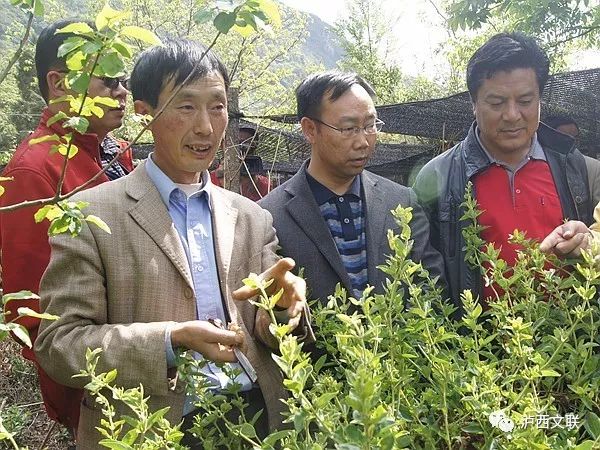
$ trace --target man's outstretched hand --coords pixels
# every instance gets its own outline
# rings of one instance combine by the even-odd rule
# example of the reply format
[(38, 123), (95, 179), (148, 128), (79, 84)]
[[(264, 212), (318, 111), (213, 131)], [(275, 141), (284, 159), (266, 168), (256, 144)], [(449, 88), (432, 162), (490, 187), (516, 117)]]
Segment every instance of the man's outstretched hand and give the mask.
[(552, 252), (559, 257), (579, 257), (581, 254), (581, 250), (587, 249), (589, 245), (590, 232), (588, 228), (583, 222), (577, 221), (569, 221), (557, 227), (547, 236), (544, 239), (540, 245), (540, 251), (547, 253)]
[[(295, 265), (294, 259), (289, 258), (283, 258), (258, 276), (265, 281), (272, 279), (274, 280), (267, 289), (267, 294), (271, 296), (283, 288), (283, 294), (276, 305), (280, 308), (286, 309), (289, 319), (288, 324), (294, 329), (299, 323), (306, 305), (306, 284), (304, 280), (291, 272)], [(236, 300), (243, 301), (251, 299), (257, 295), (258, 291), (247, 286), (243, 286), (232, 293), (232, 297)]]

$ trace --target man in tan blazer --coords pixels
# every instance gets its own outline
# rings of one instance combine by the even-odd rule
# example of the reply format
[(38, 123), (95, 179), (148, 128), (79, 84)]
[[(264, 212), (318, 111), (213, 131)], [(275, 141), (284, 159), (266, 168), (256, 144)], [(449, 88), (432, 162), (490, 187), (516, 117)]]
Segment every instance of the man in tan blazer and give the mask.
[[(277, 242), (270, 214), (248, 199), (212, 185), (207, 170), (224, 137), (228, 119), (226, 93), (229, 81), (225, 68), (210, 51), (203, 59), (204, 47), (190, 40), (173, 40), (142, 53), (132, 73), (131, 85), (137, 113), (155, 115), (192, 71), (193, 73), (151, 128), (155, 142), (154, 153), (128, 177), (84, 192), (74, 198), (91, 203), (85, 214), (95, 214), (108, 222), (112, 235), (94, 227), (85, 227), (79, 237), (58, 236), (51, 239), (52, 257), (41, 284), (42, 308), (61, 317), (56, 321), (43, 321), (35, 348), (40, 363), (59, 383), (82, 388), (88, 380), (71, 377), (85, 367), (85, 349), (102, 348), (98, 371), (118, 370), (117, 384), (127, 388), (143, 384), (152, 411), (170, 405), (168, 418), (172, 424), (179, 423), (191, 405), (180, 384), (174, 383), (173, 348), (192, 349), (208, 361), (207, 376), (218, 390), (230, 382), (211, 361), (237, 363), (233, 348), (244, 348), (245, 355), (257, 373), (257, 380), (247, 373), (236, 378), (252, 401), (263, 402), (271, 430), (281, 423), (283, 380), (264, 342), (270, 342), (267, 316), (245, 300), (256, 294), (241, 286), (241, 280), (253, 272), (275, 280), (274, 285), (285, 290), (278, 305), (286, 319), (310, 340), (314, 338), (305, 318), (305, 283), (289, 272), (294, 263), (288, 258), (279, 260), (275, 253)], [(100, 424), (101, 410), (87, 392), (82, 404), (77, 440), (78, 448), (95, 449), (101, 436), (94, 428)], [(239, 324), (244, 336), (211, 325), (209, 317)]]

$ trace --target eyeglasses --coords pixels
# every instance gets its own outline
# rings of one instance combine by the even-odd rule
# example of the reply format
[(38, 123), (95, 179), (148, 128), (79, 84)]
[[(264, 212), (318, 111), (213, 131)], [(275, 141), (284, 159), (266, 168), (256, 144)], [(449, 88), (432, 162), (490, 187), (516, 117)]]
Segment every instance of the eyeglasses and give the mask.
[(100, 78), (106, 87), (112, 90), (116, 90), (118, 88), (119, 84), (123, 86), (126, 90), (129, 90), (129, 78), (127, 77), (102, 77)]
[(349, 138), (358, 135), (362, 130), (367, 135), (373, 135), (380, 131), (385, 123), (379, 119), (375, 119), (375, 121), (363, 127), (356, 127), (358, 126), (350, 127), (338, 128), (324, 122), (315, 118), (307, 117), (312, 120), (328, 127), (340, 133), (342, 137)]

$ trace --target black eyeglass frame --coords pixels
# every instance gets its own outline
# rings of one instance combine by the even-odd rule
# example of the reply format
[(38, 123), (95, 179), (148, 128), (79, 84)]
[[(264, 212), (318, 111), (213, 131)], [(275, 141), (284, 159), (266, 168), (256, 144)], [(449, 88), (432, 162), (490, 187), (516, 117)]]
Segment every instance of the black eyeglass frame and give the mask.
[[(322, 121), (319, 119), (307, 116), (309, 119), (326, 126), (340, 133), (342, 137), (352, 137), (358, 135), (359, 132), (362, 131), (367, 135), (374, 135), (380, 131), (385, 123), (376, 117), (374, 123), (363, 127), (356, 126), (352, 127), (338, 128)], [(367, 129), (373, 126), (373, 132)]]

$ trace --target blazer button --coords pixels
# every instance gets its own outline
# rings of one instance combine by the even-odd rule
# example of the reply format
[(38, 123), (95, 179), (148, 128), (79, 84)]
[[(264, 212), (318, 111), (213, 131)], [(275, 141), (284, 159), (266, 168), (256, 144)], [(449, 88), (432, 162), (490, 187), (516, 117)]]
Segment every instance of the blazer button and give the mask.
[(576, 196), (575, 199), (576, 203), (580, 204), (581, 202), (582, 204), (583, 200), (581, 196)]
[(187, 299), (191, 299), (194, 297), (194, 293), (192, 289), (190, 287), (186, 287), (184, 293), (185, 298)]

